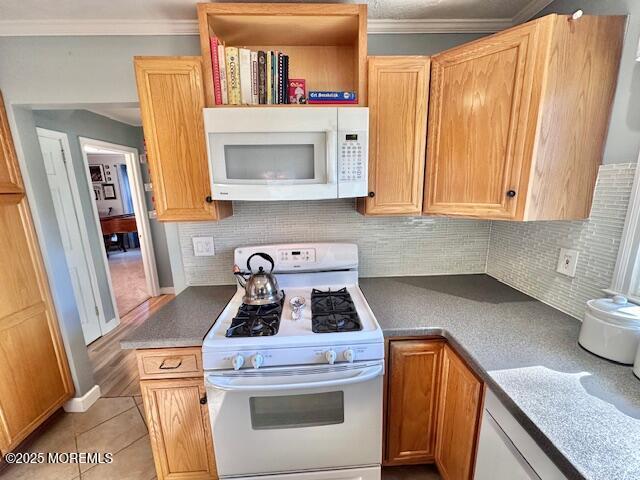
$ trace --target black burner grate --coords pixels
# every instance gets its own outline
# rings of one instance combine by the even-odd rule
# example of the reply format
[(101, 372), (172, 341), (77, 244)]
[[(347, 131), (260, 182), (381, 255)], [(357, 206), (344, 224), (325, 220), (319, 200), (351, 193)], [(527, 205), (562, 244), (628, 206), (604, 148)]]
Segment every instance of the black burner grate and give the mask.
[(352, 299), (345, 286), (337, 291), (324, 291), (313, 289), (311, 297), (312, 315), (312, 331), (316, 333), (348, 332), (362, 330), (362, 326)]
[(258, 306), (242, 304), (236, 316), (232, 320), (231, 326), (227, 329), (225, 337), (241, 337), (272, 336), (278, 333), (284, 302), (284, 295), (280, 302), (271, 304)]

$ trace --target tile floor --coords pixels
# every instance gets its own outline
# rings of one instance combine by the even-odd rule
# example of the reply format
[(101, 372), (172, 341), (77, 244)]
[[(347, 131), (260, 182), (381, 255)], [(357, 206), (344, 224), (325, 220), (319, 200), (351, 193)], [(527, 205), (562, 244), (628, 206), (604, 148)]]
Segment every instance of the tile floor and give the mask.
[(109, 266), (119, 315), (122, 317), (149, 298), (149, 294), (147, 290), (146, 279), (140, 249), (131, 249), (126, 252), (110, 252), (109, 257)]
[(140, 396), (129, 397), (101, 398), (86, 413), (68, 413), (60, 412), (23, 444), (19, 451), (26, 452), (110, 452), (113, 456), (113, 462), (109, 464), (34, 464), (12, 465), (0, 470), (0, 479), (5, 480), (97, 480), (151, 480), (156, 478), (155, 469), (142, 409)]

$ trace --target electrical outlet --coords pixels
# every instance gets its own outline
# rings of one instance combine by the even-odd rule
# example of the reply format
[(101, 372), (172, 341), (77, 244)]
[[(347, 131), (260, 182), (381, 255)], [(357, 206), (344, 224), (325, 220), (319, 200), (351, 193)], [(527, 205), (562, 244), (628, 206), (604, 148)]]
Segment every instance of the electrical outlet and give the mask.
[(194, 256), (215, 256), (214, 241), (213, 237), (192, 237), (192, 239), (194, 250)]
[(579, 253), (577, 250), (574, 250), (562, 248), (561, 247), (556, 270), (560, 273), (566, 275), (570, 277), (575, 277), (578, 257)]

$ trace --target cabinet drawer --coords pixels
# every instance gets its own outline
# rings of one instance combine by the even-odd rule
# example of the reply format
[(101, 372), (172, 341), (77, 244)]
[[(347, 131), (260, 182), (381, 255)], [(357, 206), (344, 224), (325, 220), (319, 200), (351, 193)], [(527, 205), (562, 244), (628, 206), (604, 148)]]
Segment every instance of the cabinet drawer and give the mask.
[(203, 374), (200, 348), (188, 348), (168, 349), (164, 349), (141, 350), (137, 351), (138, 366), (141, 379), (174, 378), (178, 378), (197, 377)]

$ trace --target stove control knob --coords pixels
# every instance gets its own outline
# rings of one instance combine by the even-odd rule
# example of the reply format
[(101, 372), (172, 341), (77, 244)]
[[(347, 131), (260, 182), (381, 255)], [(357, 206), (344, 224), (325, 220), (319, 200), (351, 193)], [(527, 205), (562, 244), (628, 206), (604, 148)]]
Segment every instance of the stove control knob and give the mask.
[(333, 365), (335, 363), (337, 356), (336, 352), (332, 350), (329, 350), (325, 352), (325, 358), (329, 364)]
[(232, 363), (234, 370), (239, 370), (244, 364), (244, 358), (242, 355), (238, 354), (232, 359)]
[(355, 352), (351, 349), (349, 348), (344, 351), (343, 354), (345, 360), (350, 363), (353, 363), (355, 359)]
[(261, 367), (263, 365), (264, 361), (264, 357), (259, 352), (252, 357), (251, 362), (254, 368), (257, 369)]

